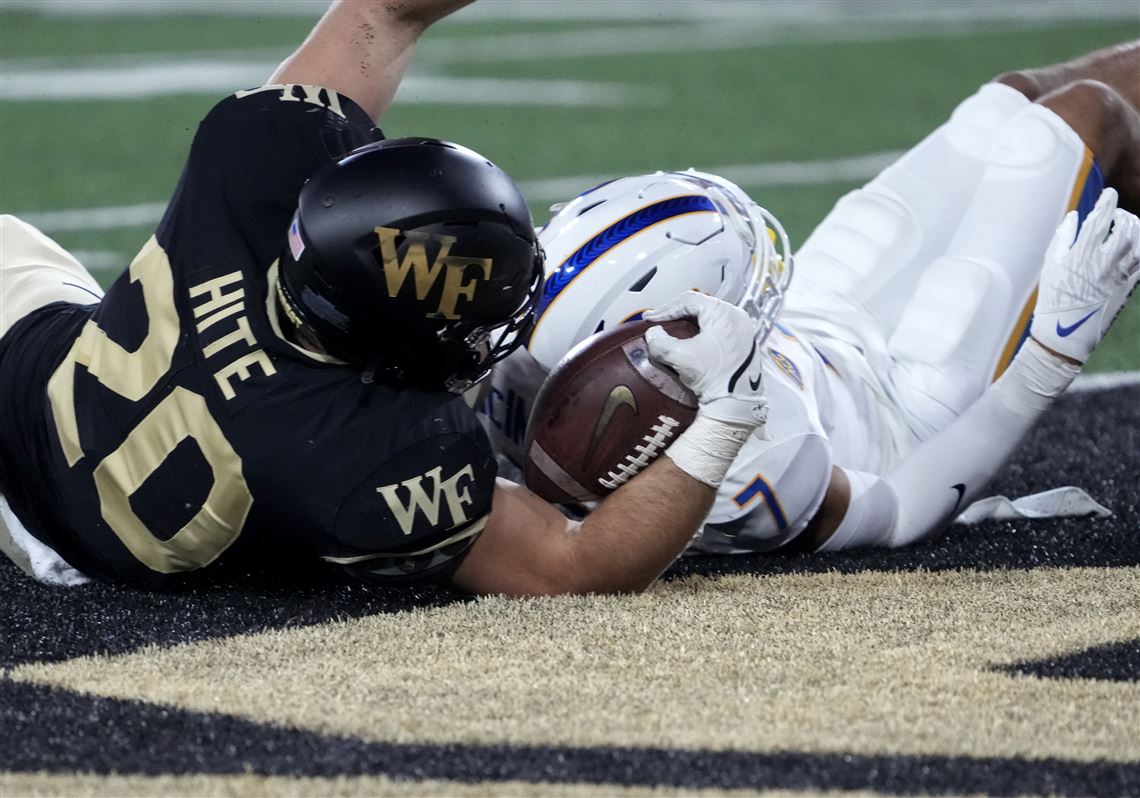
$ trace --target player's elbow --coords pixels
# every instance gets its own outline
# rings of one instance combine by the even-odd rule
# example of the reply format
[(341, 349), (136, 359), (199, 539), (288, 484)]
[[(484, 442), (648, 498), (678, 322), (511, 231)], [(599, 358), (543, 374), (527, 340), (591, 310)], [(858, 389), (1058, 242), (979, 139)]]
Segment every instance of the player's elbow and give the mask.
[(595, 595), (640, 593), (647, 589), (656, 579), (657, 573), (648, 574), (642, 569), (635, 566), (621, 565), (605, 558), (594, 556), (579, 546), (567, 546), (562, 556), (554, 563), (532, 576), (530, 595), (554, 596), (559, 595)]
[(473, 0), (425, 0), (413, 3), (392, 3), (387, 0), (375, 0), (375, 5), (397, 23), (417, 27), (422, 31), (439, 20), (462, 7), (469, 4)]
[(512, 581), (511, 588), (489, 591), (494, 594), (510, 598), (530, 598), (564, 596), (604, 595), (641, 593), (656, 580), (636, 578), (630, 575), (618, 575), (597, 571), (590, 571), (573, 567), (566, 567), (553, 571), (532, 571), (522, 574)]
[(1042, 95), (1043, 91), (1041, 84), (1029, 71), (1016, 70), (1001, 74), (993, 78), (992, 82), (1008, 86), (1020, 92), (1030, 100), (1035, 101)]

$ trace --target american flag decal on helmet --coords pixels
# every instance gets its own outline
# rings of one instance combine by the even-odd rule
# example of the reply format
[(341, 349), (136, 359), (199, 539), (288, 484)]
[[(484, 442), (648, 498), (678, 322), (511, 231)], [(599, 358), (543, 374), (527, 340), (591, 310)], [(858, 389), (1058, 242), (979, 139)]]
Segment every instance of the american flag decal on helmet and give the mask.
[(295, 216), (288, 231), (288, 242), (291, 253), (294, 260), (299, 260), (305, 249), (305, 245), (299, 232), (299, 222)]

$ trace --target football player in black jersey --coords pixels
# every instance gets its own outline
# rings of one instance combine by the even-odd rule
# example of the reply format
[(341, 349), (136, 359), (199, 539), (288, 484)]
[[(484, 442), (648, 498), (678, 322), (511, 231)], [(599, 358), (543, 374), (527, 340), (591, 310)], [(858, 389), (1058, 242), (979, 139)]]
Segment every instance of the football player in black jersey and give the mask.
[(479, 423), (460, 395), (528, 333), (543, 263), (527, 208), (510, 178), (486, 159), (458, 145), (427, 139), (384, 140), (378, 128), (421, 32), (464, 0), (336, 1), (298, 50), (260, 87), (234, 93), (217, 104), (199, 125), (180, 182), (155, 233), (104, 297), (79, 263), (36, 229), (4, 216), (0, 342), (0, 491), (6, 499), (4, 549), (27, 561), (55, 555), (82, 575), (141, 585), (159, 585), (219, 562), (267, 565), (283, 559), (331, 563), (363, 577), (385, 581), (448, 580), (466, 591), (517, 595), (638, 590), (651, 583), (682, 549), (697, 528), (732, 457), (765, 415), (751, 354), (751, 320), (737, 308), (711, 301), (696, 309), (704, 332), (684, 343), (703, 367), (690, 381), (702, 404), (698, 418), (661, 459), (606, 500), (585, 522), (574, 522), (521, 487), (496, 479), (495, 460)]

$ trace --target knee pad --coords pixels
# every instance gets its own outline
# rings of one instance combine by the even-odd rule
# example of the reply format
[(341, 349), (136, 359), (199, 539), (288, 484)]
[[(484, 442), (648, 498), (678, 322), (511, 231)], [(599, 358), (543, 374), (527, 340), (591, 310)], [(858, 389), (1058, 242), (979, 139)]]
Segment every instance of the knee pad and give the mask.
[(1016, 169), (1035, 169), (1052, 165), (1062, 150), (1083, 154), (1085, 146), (1079, 135), (1057, 114), (1041, 104), (1031, 104), (1002, 125), (993, 139), (989, 155), (989, 162), (995, 166)]
[(934, 393), (946, 407), (959, 412), (987, 386), (992, 361), (1003, 340), (1010, 321), (1006, 309), (1010, 301), (1010, 282), (998, 263), (963, 257), (945, 257), (937, 260), (924, 272), (888, 343), (891, 356), (904, 367), (895, 378), (917, 382), (912, 387), (921, 393)]
[(962, 345), (967, 335), (978, 338), (989, 314), (984, 311), (1003, 301), (1008, 291), (997, 264), (969, 258), (945, 257), (937, 260), (926, 269), (919, 280), (917, 287), (888, 343), (892, 355), (900, 359), (917, 360), (935, 365), (947, 362)]
[(955, 148), (973, 157), (984, 158), (991, 148), (995, 133), (1009, 120), (1031, 104), (1027, 97), (1011, 87), (996, 83), (990, 83), (982, 86), (976, 93), (959, 104), (952, 114), (946, 128), (947, 138)]
[(791, 291), (795, 291), (800, 281), (843, 295), (851, 295), (890, 258), (914, 251), (922, 234), (908, 206), (885, 187), (872, 185), (852, 192), (843, 197), (796, 254), (796, 278), (792, 283)]

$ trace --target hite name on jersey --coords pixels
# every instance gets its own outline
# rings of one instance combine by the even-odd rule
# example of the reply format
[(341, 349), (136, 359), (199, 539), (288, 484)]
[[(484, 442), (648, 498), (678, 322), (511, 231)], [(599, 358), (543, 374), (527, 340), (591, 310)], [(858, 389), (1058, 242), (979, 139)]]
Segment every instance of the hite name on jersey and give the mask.
[[(241, 285), (242, 276), (239, 270), (191, 287), (189, 293), (200, 343), (209, 337), (210, 341), (202, 345), (203, 358), (209, 360), (225, 351), (228, 358), (217, 361), (221, 366), (212, 374), (226, 400), (236, 397), (233, 380), (240, 382), (250, 378), (250, 368), (256, 366), (267, 376), (275, 374), (276, 369), (267, 354), (258, 345), (245, 313), (244, 289)], [(220, 325), (207, 336), (206, 331)]]

